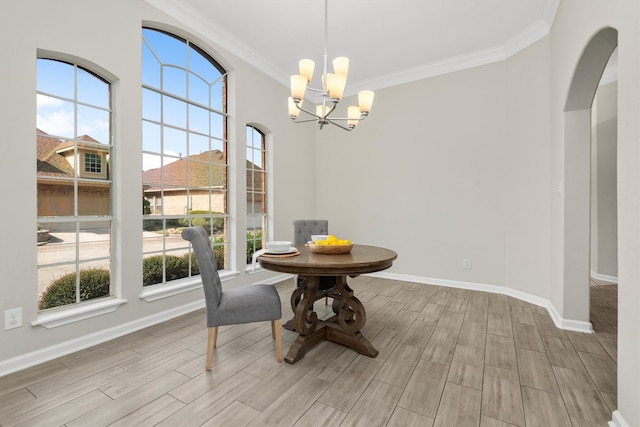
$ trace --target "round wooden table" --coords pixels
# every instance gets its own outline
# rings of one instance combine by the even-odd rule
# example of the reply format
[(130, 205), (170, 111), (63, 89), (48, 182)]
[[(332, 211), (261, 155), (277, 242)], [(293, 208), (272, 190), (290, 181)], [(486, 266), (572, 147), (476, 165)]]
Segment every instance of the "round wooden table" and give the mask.
[[(293, 327), (300, 334), (289, 350), (285, 358), (288, 363), (294, 363), (302, 358), (308, 349), (320, 341), (329, 340), (343, 344), (366, 356), (376, 357), (379, 353), (360, 332), (366, 321), (366, 312), (362, 303), (354, 296), (354, 292), (347, 284), (347, 276), (355, 277), (360, 274), (379, 271), (389, 268), (397, 257), (395, 251), (379, 247), (355, 244), (349, 254), (329, 255), (312, 253), (307, 246), (300, 245), (296, 247), (301, 254), (296, 256), (261, 256), (257, 259), (263, 268), (274, 271), (299, 275), (302, 286), (295, 289), (292, 298), (292, 308), (294, 312)], [(320, 320), (313, 308), (322, 275), (336, 277), (336, 287), (326, 294), (333, 299), (332, 307), (335, 315), (328, 320)]]

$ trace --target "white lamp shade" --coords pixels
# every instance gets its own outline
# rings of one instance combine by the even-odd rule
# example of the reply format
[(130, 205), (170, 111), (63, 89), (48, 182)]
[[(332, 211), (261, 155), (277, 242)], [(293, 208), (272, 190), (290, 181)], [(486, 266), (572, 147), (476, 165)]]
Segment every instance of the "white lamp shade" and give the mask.
[(328, 73), (326, 74), (322, 74), (322, 84), (323, 90), (328, 91), (331, 85), (331, 80), (334, 75), (333, 73)]
[(303, 100), (308, 81), (303, 75), (292, 75), (290, 79), (291, 85), (291, 95), (293, 99)]
[(344, 91), (346, 84), (346, 76), (338, 74), (331, 74), (330, 77), (328, 90), (330, 99), (335, 100), (335, 99), (340, 100), (342, 99)]
[(356, 126), (358, 123), (360, 116), (360, 110), (358, 106), (349, 106), (348, 109), (348, 122), (347, 122), (349, 126)]
[(346, 80), (347, 75), (348, 77), (349, 59), (346, 57), (338, 57), (332, 60), (334, 73), (338, 75), (344, 75)]
[(361, 112), (368, 113), (372, 110), (371, 109), (375, 94), (372, 90), (364, 90), (359, 92), (358, 93), (358, 98), (359, 108)]
[(294, 102), (292, 97), (288, 97), (288, 106), (289, 116), (292, 118), (297, 118), (300, 112), (300, 110), (296, 105)]
[(309, 59), (303, 59), (299, 61), (299, 73), (307, 79), (307, 82), (311, 82), (315, 66), (315, 64), (313, 60)]

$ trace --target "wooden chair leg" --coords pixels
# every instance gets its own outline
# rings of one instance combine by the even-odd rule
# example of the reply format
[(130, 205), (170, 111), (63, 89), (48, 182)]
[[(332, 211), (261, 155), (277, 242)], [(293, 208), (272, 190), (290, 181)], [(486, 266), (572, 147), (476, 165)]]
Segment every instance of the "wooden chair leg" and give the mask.
[(216, 346), (218, 327), (214, 326), (208, 328), (208, 332), (207, 351), (205, 369), (210, 372), (212, 366), (214, 350)]
[(272, 334), (276, 342), (276, 358), (279, 363), (283, 361), (282, 349), (281, 334), (281, 324), (280, 319), (272, 320)]

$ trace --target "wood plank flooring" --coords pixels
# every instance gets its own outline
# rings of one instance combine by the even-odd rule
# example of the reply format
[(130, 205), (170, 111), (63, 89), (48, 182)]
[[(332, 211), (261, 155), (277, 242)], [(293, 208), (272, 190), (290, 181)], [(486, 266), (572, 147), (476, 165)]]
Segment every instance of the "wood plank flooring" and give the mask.
[[(220, 328), (213, 370), (204, 372), (206, 331), (205, 311), (199, 311), (35, 367), (0, 378), (0, 426), (296, 426), (542, 426), (605, 427), (616, 407), (617, 285), (591, 284), (591, 308), (595, 334), (584, 334), (556, 329), (545, 309), (504, 295), (358, 276), (349, 283), (367, 309), (367, 323), (362, 332), (381, 353), (373, 360), (335, 343), (323, 342), (312, 349), (297, 364), (276, 363), (269, 322)], [(284, 321), (290, 317), (289, 297), (294, 281), (290, 280), (277, 285), (283, 302)], [(283, 345), (285, 353), (297, 334), (283, 329)], [(325, 318), (331, 314), (329, 307), (318, 301), (316, 308)]]

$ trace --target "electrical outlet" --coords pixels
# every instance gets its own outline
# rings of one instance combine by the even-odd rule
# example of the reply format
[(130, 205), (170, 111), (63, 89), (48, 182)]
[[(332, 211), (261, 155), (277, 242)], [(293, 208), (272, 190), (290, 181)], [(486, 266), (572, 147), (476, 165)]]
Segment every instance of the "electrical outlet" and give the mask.
[(471, 259), (467, 258), (464, 258), (463, 261), (463, 268), (466, 269), (471, 269)]
[(22, 307), (18, 308), (10, 309), (4, 311), (4, 329), (7, 330), (20, 327), (22, 326)]

